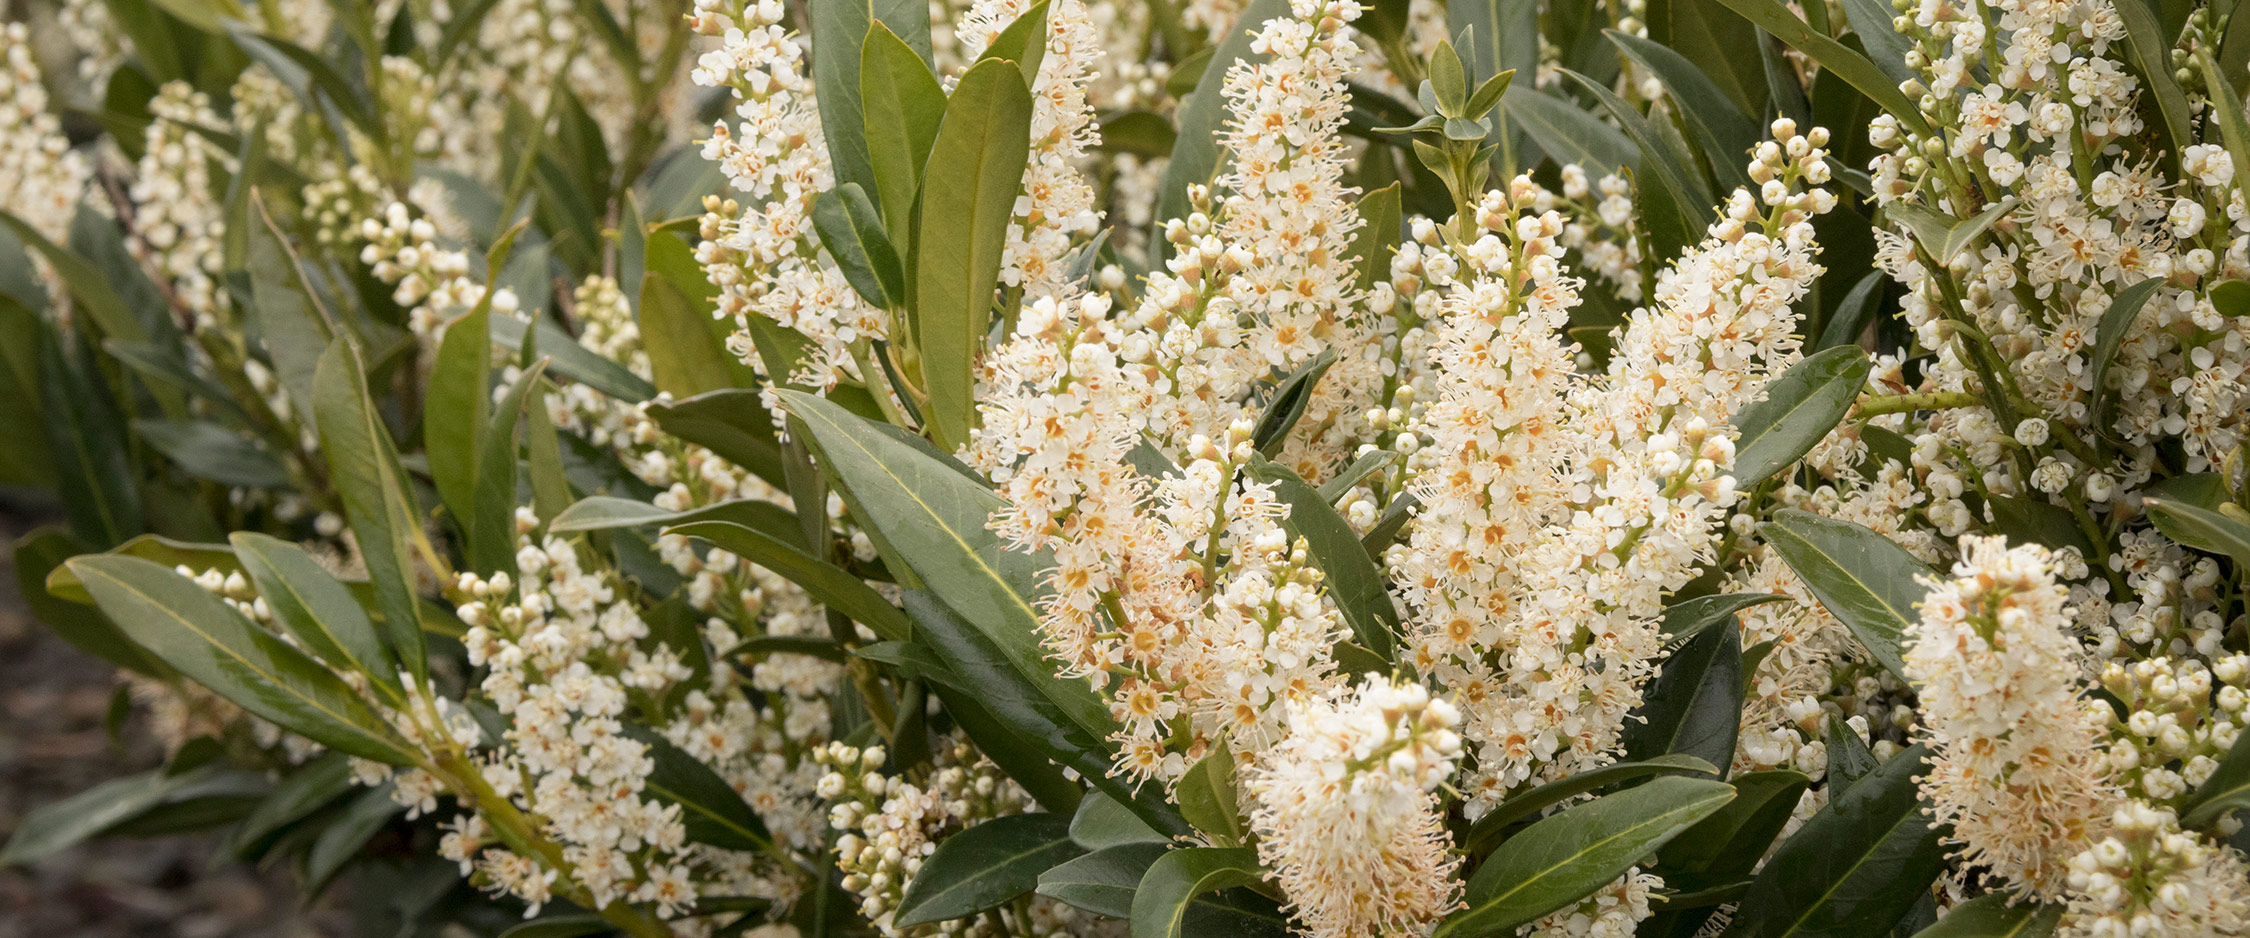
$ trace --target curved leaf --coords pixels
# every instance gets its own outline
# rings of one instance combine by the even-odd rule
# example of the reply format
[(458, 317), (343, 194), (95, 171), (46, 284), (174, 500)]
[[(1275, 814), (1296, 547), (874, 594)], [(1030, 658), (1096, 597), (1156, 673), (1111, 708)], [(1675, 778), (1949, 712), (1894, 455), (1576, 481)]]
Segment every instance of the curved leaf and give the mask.
[(426, 645), (417, 617), (417, 605), (411, 584), (414, 567), (408, 553), (406, 531), (411, 527), (419, 537), (420, 512), (414, 505), (389, 434), (375, 408), (358, 354), (347, 337), (332, 341), (316, 367), (312, 409), (322, 445), (384, 621), (384, 633), (393, 654), (419, 682), (428, 677)]
[(735, 789), (709, 767), (655, 732), (639, 727), (628, 727), (627, 736), (645, 745), (655, 765), (646, 782), (646, 792), (659, 801), (680, 806), (689, 841), (732, 850), (755, 851), (769, 849), (773, 840), (756, 811), (749, 806)]
[(1944, 864), (1940, 833), (1923, 813), (1914, 776), (1925, 770), (1926, 748), (1918, 745), (1896, 755), (1808, 820), (1767, 862), (1739, 906), (1728, 938), (1873, 938), (1888, 934), (1935, 878)]
[(1388, 663), (1395, 659), (1399, 635), (1404, 632), (1383, 575), (1348, 522), (1317, 491), (1289, 470), (1258, 456), (1246, 467), (1248, 476), (1273, 485), (1274, 494), (1289, 507), (1288, 527), (1304, 540), (1311, 557), (1325, 575), (1328, 592), (1349, 625), (1358, 643)]
[(1916, 578), (1935, 573), (1888, 538), (1852, 522), (1829, 519), (1796, 509), (1781, 509), (1758, 530), (1819, 599), (1887, 669), (1904, 678), (1904, 667), (1900, 649), (1902, 633), (1920, 617), (1915, 608), (1927, 591)]
[(1637, 778), (1672, 773), (1693, 773), (1716, 776), (1720, 771), (1707, 761), (1688, 754), (1668, 753), (1644, 761), (1615, 763), (1587, 770), (1537, 787), (1506, 799), (1475, 820), (1463, 842), (1464, 849), (1476, 854), (1490, 848), (1508, 827), (1545, 809), (1584, 794)]
[(1162, 842), (1129, 842), (1104, 847), (1058, 865), (1040, 874), (1036, 888), (1037, 893), (1078, 908), (1113, 918), (1129, 918), (1134, 894), (1149, 868), (1172, 848)]
[(902, 927), (965, 918), (1036, 889), (1041, 873), (1086, 852), (1069, 838), (1070, 820), (1059, 814), (1037, 813), (996, 817), (943, 839), (907, 886), (895, 914), (895, 925)]
[(2112, 398), (2107, 386), (2107, 375), (2134, 319), (2163, 283), (2162, 279), (2153, 277), (2117, 292), (2098, 324), (2094, 348), (2090, 351), (2092, 400), (2089, 423), (2097, 429), (2105, 428), (2104, 416)]
[(1249, 832), (1238, 803), (1235, 761), (1227, 744), (1223, 741), (1183, 774), (1174, 791), (1174, 797), (1182, 815), (1198, 830), (1217, 839), (1221, 846), (1241, 845), (1249, 840)]
[(1070, 822), (1069, 835), (1073, 842), (1088, 850), (1097, 850), (1126, 844), (1168, 844), (1171, 839), (1152, 828), (1129, 808), (1100, 792), (1095, 792), (1083, 797)]
[(2250, 526), (2217, 511), (2209, 510), (2174, 499), (2147, 498), (2143, 502), (2159, 531), (2177, 541), (2214, 553), (2222, 553), (2242, 565), (2250, 565)]
[(1634, 712), (1641, 721), (1628, 723), (1620, 737), (1627, 758), (1643, 760), (1667, 753), (1686, 753), (1718, 767), (1731, 764), (1735, 749), (1744, 694), (1746, 664), (1740, 642), (1740, 631), (1729, 617), (1727, 622), (1688, 639), (1665, 660), (1655, 682), (1644, 694), (1643, 703)]
[(1723, 622), (1745, 609), (1768, 603), (1791, 601), (1789, 596), (1771, 593), (1728, 593), (1695, 597), (1674, 603), (1665, 609), (1660, 625), (1660, 631), (1666, 643), (1682, 641)]
[(667, 528), (664, 533), (698, 537), (787, 578), (805, 588), (813, 597), (832, 609), (870, 627), (881, 639), (904, 642), (912, 636), (906, 615), (858, 577), (841, 568), (820, 559), (766, 531), (730, 521), (695, 521)]
[(104, 611), (133, 640), (193, 680), (251, 712), (327, 746), (368, 759), (396, 765), (413, 764), (407, 744), (337, 676), (301, 652), (253, 625), (231, 606), (173, 570), (135, 556), (99, 555), (76, 557), (67, 563)]
[(1803, 358), (1767, 384), (1764, 397), (1743, 407), (1732, 420), (1739, 433), (1732, 472), (1739, 488), (1747, 489), (1760, 484), (1790, 466), (1827, 436), (1851, 409), (1866, 384), (1872, 365), (1867, 353), (1856, 346), (1840, 345)]
[(2233, 811), (2250, 806), (2250, 738), (2250, 734), (2241, 734), (2218, 765), (2183, 806), (2180, 823), (2183, 828), (2199, 829)]
[(1264, 877), (1255, 849), (1244, 847), (1227, 848), (1190, 848), (1174, 850), (1157, 859), (1143, 876), (1132, 899), (1130, 911), (1131, 938), (1177, 938), (1183, 934), (1183, 926), (1196, 896), (1236, 886), (1254, 886)]
[(1508, 841), (1510, 849), (1496, 854), (1476, 870), (1466, 887), (1466, 907), (1441, 924), (1433, 938), (1479, 938), (1512, 935), (1517, 928), (1589, 894), (1611, 882), (1679, 834), (1727, 804), (1736, 795), (1732, 786), (1714, 781), (1666, 777), (1565, 810), (1532, 825)]

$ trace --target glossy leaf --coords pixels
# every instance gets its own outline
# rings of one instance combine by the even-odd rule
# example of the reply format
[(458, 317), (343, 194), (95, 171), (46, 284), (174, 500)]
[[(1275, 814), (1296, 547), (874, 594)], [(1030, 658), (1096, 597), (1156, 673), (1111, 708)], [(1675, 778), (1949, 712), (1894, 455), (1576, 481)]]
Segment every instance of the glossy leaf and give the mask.
[(1403, 628), (1382, 574), (1350, 525), (1319, 493), (1289, 470), (1262, 458), (1253, 459), (1245, 471), (1250, 478), (1273, 485), (1273, 494), (1289, 508), (1288, 527), (1305, 542), (1312, 559), (1325, 575), (1329, 594), (1353, 632), (1356, 642), (1387, 662), (1393, 660)]
[(1763, 129), (1702, 71), (1674, 49), (1649, 39), (1613, 29), (1604, 34), (1626, 55), (1658, 78), (1676, 105), (1675, 111), (1683, 120), (1716, 176), (1726, 186), (1750, 184), (1744, 168), (1748, 153), (1763, 137)]
[(1957, 904), (1935, 924), (1914, 933), (1913, 938), (2045, 938), (2053, 933), (2065, 909), (2060, 904), (2012, 900), (2006, 893), (1992, 893)]
[(801, 522), (795, 514), (770, 502), (753, 499), (730, 500), (683, 511), (669, 511), (644, 502), (619, 497), (598, 495), (585, 497), (548, 521), (548, 533), (559, 534), (685, 524), (706, 521), (724, 521), (751, 528), (793, 544), (801, 535)]
[(133, 640), (182, 673), (248, 711), (330, 747), (364, 758), (396, 765), (411, 764), (406, 743), (339, 678), (306, 655), (250, 623), (232, 606), (170, 569), (134, 556), (78, 556), (67, 563), (106, 614)]
[(1665, 661), (1654, 684), (1645, 692), (1642, 705), (1634, 711), (1641, 721), (1628, 723), (1620, 737), (1629, 759), (1645, 759), (1667, 753), (1685, 753), (1722, 767), (1731, 763), (1738, 733), (1746, 667), (1740, 642), (1740, 630), (1731, 619), (1682, 643)]
[(1506, 799), (1475, 820), (1463, 842), (1463, 848), (1473, 853), (1481, 853), (1491, 848), (1509, 827), (1544, 810), (1579, 796), (1628, 781), (1657, 775), (1686, 774), (1719, 775), (1719, 770), (1704, 759), (1681, 753), (1669, 753), (1642, 761), (1614, 763), (1582, 771), (1565, 778), (1546, 783)]
[(1939, 829), (1933, 828), (1919, 801), (1915, 776), (1926, 770), (1926, 749), (1917, 745), (1897, 754), (1802, 825), (1769, 859), (1740, 904), (1727, 938), (1873, 938), (1887, 934), (1935, 879), (1944, 862)]
[(1666, 777), (1574, 807), (1540, 820), (1509, 840), (1509, 848), (1487, 860), (1470, 878), (1465, 894), (1465, 908), (1439, 925), (1434, 938), (1477, 938), (1512, 935), (1515, 929), (1604, 887), (1680, 833), (1727, 804), (1735, 795), (1733, 787), (1714, 781)]
[(1324, 350), (1286, 377), (1276, 386), (1253, 431), (1251, 443), (1259, 453), (1270, 458), (1279, 453), (1289, 434), (1303, 415), (1318, 383), (1335, 361), (1335, 352), (1329, 348)]
[(1681, 834), (1660, 851), (1660, 869), (1716, 875), (1727, 880), (1745, 879), (1791, 819), (1801, 796), (1813, 780), (1791, 769), (1741, 773), (1729, 780), (1738, 796), (1719, 811)]
[(996, 817), (940, 840), (934, 853), (924, 859), (920, 871), (908, 884), (896, 910), (895, 925), (902, 927), (964, 918), (999, 905), (1036, 888), (1041, 874), (1086, 852), (1070, 840), (1070, 820), (1058, 814), (1038, 813)]
[(1174, 850), (1161, 856), (1148, 868), (1133, 896), (1129, 914), (1132, 938), (1180, 938), (1194, 898), (1223, 889), (1259, 884), (1263, 877), (1255, 849), (1244, 847), (1197, 847)]
[(1012, 62), (985, 59), (964, 73), (952, 92), (929, 157), (929, 166), (946, 168), (948, 185), (921, 187), (913, 252), (912, 331), (920, 358), (929, 432), (945, 448), (966, 444), (975, 418), (974, 369), (992, 320), (992, 308), (1007, 234), (1021, 186), (1033, 106), (1032, 94)]
[(1827, 792), (1831, 800), (1841, 796), (1855, 783), (1873, 772), (1880, 764), (1859, 732), (1851, 728), (1846, 721), (1831, 716), (1825, 724), (1824, 737), (1828, 754)]
[(1745, 609), (1769, 603), (1791, 601), (1789, 596), (1771, 593), (1728, 593), (1696, 597), (1676, 602), (1666, 608), (1660, 623), (1660, 631), (1666, 643), (1683, 641), (1714, 626), (1731, 621), (1731, 617)]
[(1083, 798), (1069, 824), (1069, 836), (1074, 843), (1087, 850), (1099, 850), (1120, 845), (1149, 843), (1168, 844), (1171, 839), (1150, 827), (1127, 807), (1098, 791)]
[(1590, 174), (1599, 175), (1622, 169), (1638, 170), (1641, 160), (1639, 147), (1615, 127), (1568, 101), (1531, 87), (1526, 83), (1512, 88), (1503, 96), (1503, 109), (1512, 124), (1523, 129), (1538, 146), (1560, 162), (1582, 164)]
[(2092, 399), (2089, 422), (2098, 429), (2108, 429), (2104, 417), (2114, 396), (2108, 388), (2107, 377), (2114, 364), (2118, 351), (2140, 311), (2164, 283), (2161, 279), (2152, 277), (2118, 292), (2098, 323), (2094, 347), (2090, 352)]
[(1739, 488), (1746, 489), (1759, 485), (1790, 466), (1825, 438), (1850, 411), (1866, 384), (1872, 365), (1866, 352), (1855, 346), (1843, 345), (1817, 352), (1794, 364), (1766, 385), (1764, 398), (1744, 406), (1731, 421), (1739, 432), (1732, 471)]
[(1916, 577), (1935, 575), (1929, 568), (1886, 537), (1855, 523), (1824, 518), (1797, 509), (1781, 509), (1758, 530), (1819, 599), (1887, 669), (1904, 678), (1904, 667), (1900, 649), (1903, 632), (1920, 617), (1915, 608), (1927, 590)]
[(710, 392), (685, 399), (651, 402), (645, 411), (667, 433), (706, 448), (730, 462), (753, 473), (780, 489), (788, 487), (781, 468), (781, 451), (773, 425), (773, 417), (760, 402), (760, 390), (737, 388)]
[(1039, 894), (1083, 910), (1118, 919), (1129, 918), (1134, 894), (1149, 868), (1172, 848), (1162, 842), (1129, 842), (1103, 847), (1060, 864), (1040, 874), (1035, 891)]

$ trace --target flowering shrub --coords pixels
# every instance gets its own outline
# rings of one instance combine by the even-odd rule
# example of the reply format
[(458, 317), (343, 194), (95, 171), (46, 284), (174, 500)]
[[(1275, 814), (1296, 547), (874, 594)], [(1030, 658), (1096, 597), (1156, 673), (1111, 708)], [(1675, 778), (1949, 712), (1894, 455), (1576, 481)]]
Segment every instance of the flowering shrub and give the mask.
[(11, 9), (0, 37), (0, 404), (15, 435), (0, 474), (60, 516), (15, 547), (24, 596), (56, 634), (112, 664), (170, 760), (28, 816), (0, 858), (30, 864), (87, 837), (230, 826), (233, 853), (382, 895), (400, 933), (680, 936), (2040, 936), (2250, 935), (2241, 810), (2250, 795), (2250, 193), (2235, 169), (2250, 162), (2250, 20), (2232, 6), (2109, 0), (1675, 0), (1666, 4), (1468, 0), (381, 2), (63, 0)]

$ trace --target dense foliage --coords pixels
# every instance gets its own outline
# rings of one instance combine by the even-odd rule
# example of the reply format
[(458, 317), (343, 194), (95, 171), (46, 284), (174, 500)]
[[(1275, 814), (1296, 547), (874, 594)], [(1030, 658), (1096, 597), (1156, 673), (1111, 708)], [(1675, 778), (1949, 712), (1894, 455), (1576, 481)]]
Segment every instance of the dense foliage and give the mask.
[(2214, 936), (2250, 934), (2241, 809), (2250, 796), (2250, 224), (2250, 19), (2237, 0), (1547, 0), (67, 0), (0, 10), (0, 420), (0, 479), (61, 517), (15, 546), (21, 589), (48, 627), (121, 670), (117, 711), (154, 727), (170, 759), (29, 816), (0, 858), (30, 864), (85, 838), (225, 827), (240, 860), (295, 863), (309, 892), (349, 876), (375, 935), (1168, 936)]

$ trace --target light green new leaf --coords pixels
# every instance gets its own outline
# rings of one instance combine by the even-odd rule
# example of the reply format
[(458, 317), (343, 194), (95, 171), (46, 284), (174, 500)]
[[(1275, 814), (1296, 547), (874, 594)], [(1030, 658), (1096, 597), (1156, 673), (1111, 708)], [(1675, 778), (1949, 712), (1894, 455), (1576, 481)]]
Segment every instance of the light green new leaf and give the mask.
[(1174, 792), (1174, 798), (1183, 816), (1198, 830), (1213, 837), (1222, 847), (1245, 844), (1249, 838), (1248, 826), (1238, 804), (1235, 761), (1227, 745), (1223, 741), (1184, 773)]
[(1463, 840), (1463, 848), (1472, 853), (1481, 853), (1490, 849), (1510, 826), (1543, 810), (1581, 795), (1627, 781), (1654, 775), (1689, 773), (1716, 776), (1720, 771), (1708, 762), (1691, 755), (1671, 753), (1638, 762), (1615, 763), (1579, 772), (1566, 778), (1546, 783), (1511, 797), (1497, 805), (1476, 820)]
[(1666, 777), (1571, 808), (1537, 822), (1509, 840), (1507, 850), (1495, 854), (1475, 871), (1466, 888), (1464, 909), (1449, 918), (1436, 930), (1434, 938), (1481, 938), (1512, 935), (1515, 929), (1589, 894), (1612, 881), (1674, 837), (1727, 804), (1736, 794), (1732, 787), (1722, 782), (1674, 777)]
[(1070, 819), (1060, 814), (1037, 813), (1002, 816), (985, 821), (941, 840), (907, 886), (895, 914), (895, 923), (902, 928), (934, 922), (961, 919), (997, 906), (1037, 888), (1041, 873), (1087, 852), (1070, 839)]
[(883, 23), (869, 25), (859, 54), (861, 107), (874, 188), (870, 191), (882, 209), (884, 226), (902, 256), (911, 257), (910, 234), (913, 228), (914, 207), (923, 172), (946, 109), (946, 94), (923, 57)]
[(2176, 541), (2230, 557), (2239, 565), (2250, 565), (2250, 524), (2246, 524), (2219, 512), (2198, 507), (2179, 500), (2149, 498), (2143, 502), (2159, 531)]
[(1039, 2), (1019, 15), (995, 37), (978, 59), (998, 59), (1016, 62), (1027, 86), (1036, 84), (1047, 47), (1049, 3), (1045, 0)]
[(2059, 904), (2024, 901), (2011, 902), (2012, 897), (2004, 893), (1991, 893), (1956, 905), (1936, 924), (1915, 933), (1912, 938), (2045, 938), (2053, 933), (2065, 909)]
[(254, 625), (223, 600), (170, 569), (139, 557), (89, 554), (67, 562), (101, 608), (128, 637), (188, 677), (248, 711), (331, 748), (372, 760), (398, 765), (412, 764), (409, 747), (362, 698), (326, 667)]
[(407, 536), (420, 537), (421, 513), (414, 505), (387, 429), (376, 411), (358, 354), (348, 338), (340, 337), (332, 342), (316, 368), (313, 413), (323, 448), (372, 585), (392, 653), (418, 681), (427, 681), (426, 644), (418, 622)]
[(1161, 856), (1147, 869), (1131, 901), (1130, 916), (1131, 938), (1179, 938), (1195, 897), (1222, 889), (1259, 884), (1264, 876), (1254, 849), (1246, 847), (1224, 848), (1191, 848), (1174, 850)]
[(1926, 771), (1926, 748), (1917, 745), (1897, 754), (1871, 774), (1856, 783), (1807, 822), (1774, 853), (1743, 898), (1726, 938), (1877, 938), (1888, 934), (1939, 873), (1944, 861), (1940, 830), (1932, 826), (1919, 801), (1915, 776)]
[(1884, 536), (1854, 523), (1820, 517), (1797, 509), (1782, 509), (1758, 530), (1819, 599), (1885, 667), (1904, 679), (1904, 667), (1900, 649), (1903, 632), (1920, 617), (1915, 608), (1928, 590), (1916, 578), (1935, 575), (1930, 568)]
[(1006, 235), (1021, 188), (1033, 105), (1031, 92), (1012, 62), (987, 59), (971, 67), (956, 84), (930, 153), (928, 166), (945, 168), (948, 185), (923, 186), (917, 207), (911, 320), (928, 401), (928, 429), (943, 448), (965, 444), (975, 418), (974, 369), (990, 325)]
[(1732, 473), (1740, 490), (1755, 487), (1796, 462), (1832, 431), (1850, 410), (1865, 385), (1872, 366), (1866, 351), (1849, 345), (1826, 349), (1800, 360), (1766, 385), (1764, 398), (1743, 407), (1732, 420), (1739, 433)]
[(1947, 266), (2004, 215), (2015, 206), (2015, 200), (2008, 196), (1966, 219), (1957, 219), (1923, 205), (1898, 202), (1885, 207), (1884, 212), (1906, 224), (1922, 247), (1926, 258), (1938, 269)]
[(305, 649), (337, 670), (363, 673), (394, 708), (403, 708), (405, 699), (397, 672), (372, 621), (348, 588), (300, 547), (256, 532), (240, 531), (229, 536), (235, 555), (279, 624), (295, 637)]

